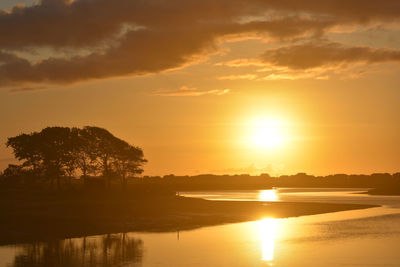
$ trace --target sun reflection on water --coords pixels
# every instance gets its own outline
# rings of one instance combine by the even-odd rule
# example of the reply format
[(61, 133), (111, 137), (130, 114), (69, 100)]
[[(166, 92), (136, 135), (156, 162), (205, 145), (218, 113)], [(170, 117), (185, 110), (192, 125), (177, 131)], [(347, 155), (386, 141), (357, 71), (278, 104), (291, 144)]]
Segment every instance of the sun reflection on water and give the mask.
[(260, 190), (259, 192), (258, 199), (261, 201), (278, 201), (279, 199), (277, 192), (275, 189), (270, 189), (268, 190)]
[(258, 220), (260, 238), (261, 244), (261, 252), (262, 260), (267, 262), (271, 264), (274, 259), (275, 241), (277, 235), (278, 229), (278, 220), (273, 218), (265, 218), (259, 221)]

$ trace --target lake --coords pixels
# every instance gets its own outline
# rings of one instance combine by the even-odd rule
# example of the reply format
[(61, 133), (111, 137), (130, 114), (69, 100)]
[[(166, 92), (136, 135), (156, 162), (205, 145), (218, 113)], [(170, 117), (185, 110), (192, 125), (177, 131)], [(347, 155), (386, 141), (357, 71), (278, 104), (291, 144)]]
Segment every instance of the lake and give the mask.
[(263, 201), (323, 202), (382, 205), (381, 207), (283, 219), (265, 218), (258, 221), (230, 224), (201, 228), (193, 230), (164, 233), (148, 233), (134, 232), (49, 241), (0, 247), (0, 266), (20, 267), (25, 266), (176, 266), (347, 266), (400, 266), (400, 196), (372, 196), (360, 193), (366, 189), (280, 188), (269, 190), (186, 192), (180, 192), (180, 195), (214, 200)]

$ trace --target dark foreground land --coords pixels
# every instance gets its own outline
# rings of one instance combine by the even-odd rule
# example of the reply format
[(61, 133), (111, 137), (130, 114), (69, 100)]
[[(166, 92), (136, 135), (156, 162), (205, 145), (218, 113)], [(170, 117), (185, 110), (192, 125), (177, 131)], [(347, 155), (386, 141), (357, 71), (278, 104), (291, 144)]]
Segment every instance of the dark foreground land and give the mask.
[(260, 219), (264, 217), (280, 218), (374, 207), (370, 205), (314, 203), (266, 202), (248, 202), (214, 201), (181, 197), (170, 194), (159, 194), (116, 190), (114, 191), (88, 192), (79, 191), (69, 192), (58, 192), (54, 191), (44, 192), (26, 192), (22, 191), (14, 192), (0, 192), (0, 244), (6, 244), (42, 240), (50, 238), (62, 238), (132, 231), (170, 231), (194, 229), (198, 227)]
[(382, 187), (378, 188), (375, 188), (368, 191), (367, 193), (371, 195), (383, 195), (396, 196), (400, 196), (400, 188), (396, 187)]

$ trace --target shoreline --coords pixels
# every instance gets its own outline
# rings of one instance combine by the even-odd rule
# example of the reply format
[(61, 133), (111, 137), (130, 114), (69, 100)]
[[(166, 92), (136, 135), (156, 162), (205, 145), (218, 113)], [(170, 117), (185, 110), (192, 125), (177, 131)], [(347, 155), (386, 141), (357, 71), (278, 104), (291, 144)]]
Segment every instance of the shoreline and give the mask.
[(366, 194), (371, 195), (388, 196), (400, 196), (400, 188), (375, 188), (366, 192)]
[(281, 218), (297, 217), (302, 216), (376, 207), (377, 205), (291, 202), (227, 201), (215, 201), (183, 197), (175, 197), (173, 198), (147, 199), (150, 203), (143, 209), (127, 205), (121, 208), (122, 202), (115, 202), (110, 205), (101, 206), (90, 204), (91, 210), (85, 210), (86, 203), (78, 203), (83, 209), (69, 203), (61, 207), (56, 203), (56, 208), (61, 209), (59, 213), (54, 214), (51, 205), (42, 205), (38, 208), (46, 211), (39, 214), (21, 211), (15, 219), (0, 221), (0, 245), (5, 245), (68, 238), (127, 232), (167, 232), (191, 230), (203, 227), (258, 220), (266, 217)]

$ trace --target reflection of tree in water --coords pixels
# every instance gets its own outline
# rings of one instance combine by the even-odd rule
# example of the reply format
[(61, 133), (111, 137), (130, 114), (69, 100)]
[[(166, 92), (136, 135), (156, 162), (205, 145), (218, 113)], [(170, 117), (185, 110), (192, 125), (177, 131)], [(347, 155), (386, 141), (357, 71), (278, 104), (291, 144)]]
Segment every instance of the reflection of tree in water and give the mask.
[(139, 239), (132, 238), (124, 234), (111, 234), (96, 238), (89, 238), (69, 239), (23, 245), (21, 252), (15, 256), (14, 262), (10, 267), (68, 267), (72, 266), (83, 267), (131, 266), (140, 266), (143, 253), (143, 242)]

